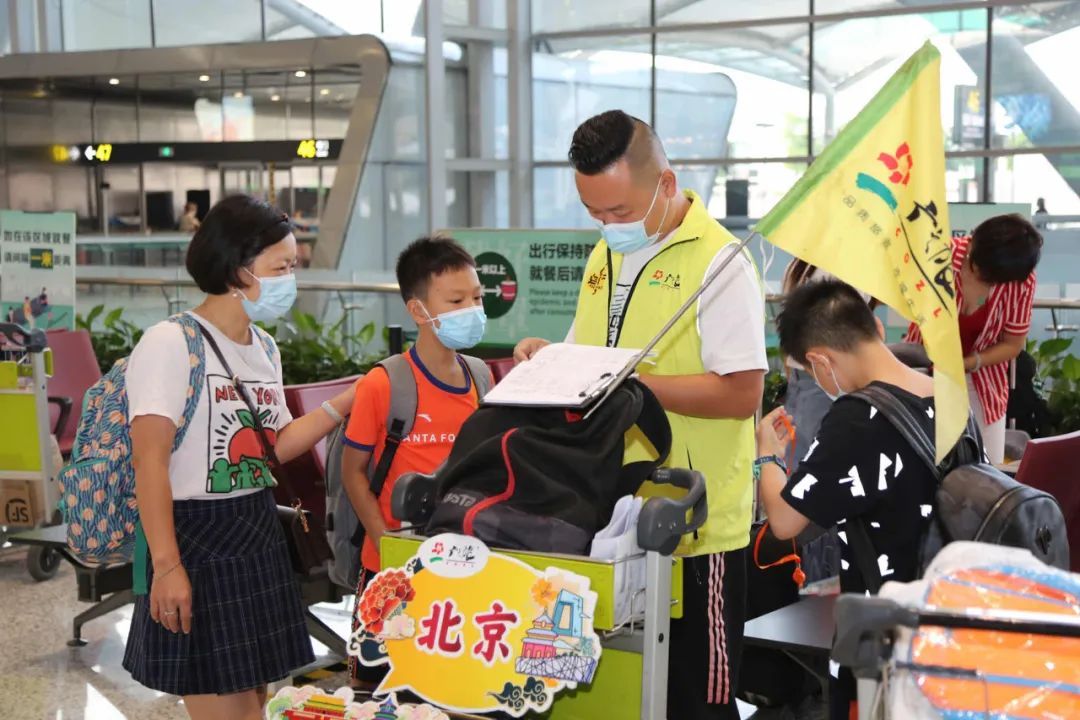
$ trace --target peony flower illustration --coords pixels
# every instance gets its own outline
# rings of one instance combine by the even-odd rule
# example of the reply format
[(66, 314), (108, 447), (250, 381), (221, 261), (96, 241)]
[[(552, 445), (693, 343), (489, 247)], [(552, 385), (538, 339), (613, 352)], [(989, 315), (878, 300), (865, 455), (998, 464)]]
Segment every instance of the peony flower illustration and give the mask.
[(379, 574), (365, 591), (360, 601), (360, 618), (365, 629), (376, 636), (382, 636), (385, 622), (400, 613), (408, 602), (415, 598), (415, 591), (411, 585), (409, 576), (402, 570), (390, 570)]

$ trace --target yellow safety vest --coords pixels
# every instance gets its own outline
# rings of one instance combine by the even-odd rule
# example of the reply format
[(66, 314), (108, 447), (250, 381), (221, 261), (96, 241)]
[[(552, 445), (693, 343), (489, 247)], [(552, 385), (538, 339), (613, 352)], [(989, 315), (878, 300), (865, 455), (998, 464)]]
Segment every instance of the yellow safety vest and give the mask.
[[(674, 438), (666, 466), (687, 467), (703, 472), (707, 484), (708, 520), (700, 530), (683, 538), (676, 554), (694, 556), (738, 549), (748, 546), (753, 494), (752, 466), (755, 450), (754, 419), (703, 419), (667, 412)], [(615, 347), (643, 348), (702, 283), (710, 263), (724, 246), (737, 240), (709, 215), (701, 198), (693, 191), (684, 191), (692, 204), (683, 222), (635, 280), (628, 297)], [(591, 345), (608, 345), (609, 311), (613, 282), (618, 281), (623, 255), (610, 252), (602, 239), (590, 255), (579, 297), (574, 324), (574, 341)], [(690, 375), (704, 373), (696, 309), (689, 309), (657, 345), (655, 369), (650, 372), (657, 375)], [(627, 436), (626, 462), (655, 456), (655, 452), (640, 433), (634, 431)], [(683, 490), (646, 483), (639, 493), (644, 496), (684, 494)], [(731, 322), (745, 322), (746, 318), (732, 318)]]

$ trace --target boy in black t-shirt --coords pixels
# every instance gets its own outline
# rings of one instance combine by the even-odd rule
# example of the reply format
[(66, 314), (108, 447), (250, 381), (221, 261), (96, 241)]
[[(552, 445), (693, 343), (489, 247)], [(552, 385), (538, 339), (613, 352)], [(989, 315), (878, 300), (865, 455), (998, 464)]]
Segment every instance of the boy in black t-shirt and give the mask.
[[(843, 528), (853, 518), (861, 518), (868, 530), (882, 579), (904, 582), (916, 579), (920, 541), (932, 512), (936, 478), (890, 422), (867, 403), (844, 395), (875, 383), (905, 403), (922, 422), (929, 437), (934, 437), (933, 379), (901, 363), (882, 342), (874, 316), (856, 290), (840, 282), (828, 281), (800, 287), (790, 294), (777, 321), (781, 351), (805, 367), (834, 402), (796, 472), (788, 479), (783, 460), (791, 440), (781, 408), (762, 419), (757, 431), (758, 455), (754, 466), (760, 473), (760, 494), (772, 531), (780, 540), (796, 536), (812, 521), (825, 528), (837, 526), (841, 543), (841, 591), (862, 593), (867, 590)], [(847, 673), (833, 690), (830, 717), (847, 718), (854, 692)]]

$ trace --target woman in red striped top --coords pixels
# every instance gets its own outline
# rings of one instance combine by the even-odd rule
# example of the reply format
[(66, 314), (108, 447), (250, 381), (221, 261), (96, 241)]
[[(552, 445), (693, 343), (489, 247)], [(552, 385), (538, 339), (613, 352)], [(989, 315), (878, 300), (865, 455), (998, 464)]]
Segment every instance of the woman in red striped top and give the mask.
[[(1002, 463), (1004, 458), (1005, 418), (1009, 394), (1008, 368), (1010, 363), (1024, 349), (1030, 325), (1036, 282), (1035, 268), (1041, 255), (1042, 237), (1029, 221), (1018, 215), (1003, 215), (988, 219), (978, 226), (970, 238), (953, 239), (953, 267), (955, 272), (959, 326), (971, 406), (983, 435), (986, 452), (992, 463)], [(912, 324), (907, 340), (913, 342), (922, 342), (918, 327)]]

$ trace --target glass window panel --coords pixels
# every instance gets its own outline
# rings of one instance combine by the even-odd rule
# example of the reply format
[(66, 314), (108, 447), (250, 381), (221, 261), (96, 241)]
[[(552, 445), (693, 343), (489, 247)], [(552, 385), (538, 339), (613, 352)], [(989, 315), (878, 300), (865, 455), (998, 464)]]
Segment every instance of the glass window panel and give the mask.
[[(279, 33), (288, 37), (298, 37), (296, 31), (305, 31), (311, 35), (326, 35), (380, 33), (383, 29), (381, 0), (300, 0), (292, 4), (301, 6), (300, 10), (310, 10), (314, 15), (313, 18), (302, 12), (288, 15), (283, 15), (275, 10), (273, 19), (271, 15), (272, 4), (267, 2), (267, 30), (268, 40), (274, 34)], [(419, 0), (411, 0), (403, 4), (408, 5)], [(283, 2), (280, 7), (288, 8)]]
[(87, 119), (90, 114), (91, 105), (89, 101), (54, 100), (46, 96), (35, 98), (23, 96), (17, 98), (12, 91), (7, 91), (3, 100), (3, 121), (5, 125), (5, 143), (10, 146), (41, 145), (56, 143), (80, 143), (91, 139)]
[(180, 3), (173, 0), (153, 0), (154, 43), (157, 47), (238, 42), (254, 42), (262, 40), (261, 0), (186, 0)]
[[(427, 232), (427, 171), (423, 166), (393, 165), (385, 165), (384, 174), (385, 181), (383, 202), (386, 233), (386, 255), (388, 266), (392, 266), (394, 261), (400, 253), (409, 243)], [(448, 185), (448, 194), (452, 191)]]
[(420, 161), (423, 156), (424, 93), (424, 77), (423, 68), (395, 63), (391, 68), (376, 120), (375, 133), (369, 153), (369, 161), (413, 160)]
[(540, 0), (532, 3), (532, 28), (535, 33), (566, 31), (588, 28), (611, 27), (647, 27), (650, 23), (650, 0), (622, 0), (615, 2), (608, 0), (601, 2), (558, 2), (550, 0)]
[(534, 228), (594, 228), (595, 224), (591, 219), (581, 202), (576, 190), (572, 169), (568, 165), (558, 167), (538, 167), (533, 169), (533, 204)]
[(314, 71), (315, 136), (322, 138), (343, 138), (347, 130), (350, 117), (360, 85), (360, 68), (335, 68), (331, 70), (318, 70)]
[(814, 152), (819, 152), (872, 98), (904, 61), (929, 38), (941, 53), (941, 114), (947, 149), (975, 149), (983, 146), (981, 110), (985, 89), (985, 58), (986, 12), (979, 9), (943, 12), (853, 19), (836, 23), (815, 25), (814, 124)]
[[(447, 126), (445, 131), (446, 157), (469, 157), (469, 119), (471, 112), (468, 100), (467, 74), (464, 68), (448, 68), (446, 74), (445, 92), (446, 120)], [(490, 107), (485, 110), (491, 112)]]
[(595, 114), (617, 108), (648, 121), (650, 116), (651, 69), (652, 61), (649, 36), (634, 36), (623, 38), (580, 38), (543, 43), (546, 51), (533, 54), (533, 145), (535, 160), (565, 160), (573, 133), (579, 124)]
[[(1077, 144), (1080, 137), (1080, 84), (1077, 80), (1077, 46), (1080, 42), (1080, 2), (1008, 6), (995, 9), (992, 44), (993, 138), (993, 147), (1033, 147)], [(1060, 158), (1050, 157), (1053, 173), (1072, 178), (1073, 188), (1080, 189), (1080, 162), (1072, 160), (1063, 165)]]
[[(423, 37), (424, 31), (422, 0), (382, 0), (382, 33), (391, 38)], [(343, 5), (348, 3), (341, 3), (336, 0), (323, 0)]]
[(495, 80), (494, 87), (494, 106), (492, 110), (494, 114), (494, 157), (501, 159), (509, 158), (509, 93), (507, 58), (507, 49), (497, 47), (494, 51)]
[(761, 218), (777, 203), (806, 170), (806, 163), (742, 163), (712, 167), (692, 166), (679, 168), (680, 185), (690, 187), (701, 195), (713, 217), (720, 218)]
[[(1051, 215), (1080, 215), (1080, 192), (1074, 180), (1072, 184), (1060, 173), (1048, 156), (1041, 154), (1023, 154), (994, 159), (993, 201), (998, 202), (1028, 203), (1035, 210), (1038, 199), (1042, 198), (1046, 211)], [(1080, 165), (1080, 152), (1073, 155), (1075, 164)]]
[(90, 2), (83, 0), (63, 0), (62, 9), (63, 46), (66, 51), (77, 51), (121, 48), (150, 47), (152, 43), (150, 15), (150, 0), (97, 0)]
[(180, 73), (147, 75), (138, 77), (139, 99), (139, 125), (140, 139), (147, 142), (164, 141), (188, 142), (195, 141), (222, 141), (224, 130), (222, 80), (220, 72), (204, 73)]
[(807, 16), (810, 12), (809, 0), (775, 0), (751, 2), (734, 2), (728, 0), (657, 0), (657, 25), (727, 22), (770, 18)]
[[(746, 29), (660, 35), (657, 44), (657, 131), (672, 159), (711, 157), (781, 157), (804, 156), (807, 152), (807, 123), (808, 105), (806, 40), (807, 24), (766, 26), (749, 33)], [(695, 112), (685, 112), (690, 103)]]
[(507, 25), (507, 0), (444, 0), (443, 5), (444, 24), (453, 25), (505, 29)]
[(985, 182), (984, 173), (984, 163), (982, 158), (966, 158), (946, 158), (946, 199), (950, 202), (962, 202), (977, 203), (982, 201), (982, 190)]

